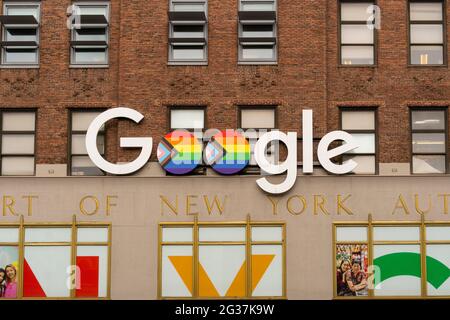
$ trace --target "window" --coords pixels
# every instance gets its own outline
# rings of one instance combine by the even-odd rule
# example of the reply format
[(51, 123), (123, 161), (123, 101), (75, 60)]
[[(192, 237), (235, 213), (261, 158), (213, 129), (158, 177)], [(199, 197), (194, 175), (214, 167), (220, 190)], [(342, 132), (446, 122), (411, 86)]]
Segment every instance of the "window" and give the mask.
[[(37, 223), (32, 224), (0, 225), (0, 265), (7, 266), (11, 269), (16, 271), (15, 278), (8, 285), (6, 298), (110, 298), (109, 288), (110, 276), (109, 272), (110, 246), (110, 224), (80, 223), (75, 222), (71, 224)], [(24, 231), (24, 239), (20, 240), (19, 234)], [(19, 249), (23, 250), (23, 261), (20, 257)], [(73, 276), (72, 286), (68, 285)], [(23, 281), (23, 286), (19, 285), (18, 281)]]
[[(198, 139), (200, 145), (198, 149), (195, 145), (191, 145), (190, 150), (193, 154), (187, 152), (186, 146), (182, 147), (180, 146), (184, 152), (179, 152), (177, 157), (171, 159), (174, 161), (183, 161), (183, 159), (192, 165), (197, 167), (191, 172), (194, 174), (202, 175), (206, 174), (206, 166), (202, 154), (202, 149), (207, 142), (205, 137), (203, 135), (205, 127), (205, 108), (201, 107), (172, 107), (169, 109), (170, 115), (170, 130), (176, 130), (183, 129), (189, 131)], [(176, 138), (167, 140), (167, 146), (171, 146), (171, 143), (178, 143)], [(166, 174), (170, 174), (170, 169), (169, 171), (166, 166)]]
[(375, 29), (375, 12), (373, 8), (374, 1), (366, 1), (358, 2), (341, 0), (340, 5), (340, 63), (343, 65), (375, 65), (375, 38), (376, 34)]
[(239, 63), (246, 63), (255, 64), (274, 63), (277, 61), (277, 48), (276, 13), (277, 9), (276, 0), (240, 0), (239, 15)]
[[(286, 297), (285, 278), (285, 225), (281, 223), (258, 223), (254, 222), (230, 223), (225, 222), (216, 224), (200, 223), (182, 223), (160, 224), (159, 234), (161, 239), (159, 254), (159, 280), (158, 294), (160, 298), (266, 298), (270, 297), (281, 298)], [(251, 260), (249, 268), (246, 263)]]
[(409, 33), (410, 55), (410, 65), (444, 65), (444, 53), (445, 49), (444, 42), (445, 34), (444, 30), (445, 26), (444, 21), (444, 5), (443, 1), (410, 1), (409, 6), (409, 16), (410, 28)]
[(433, 110), (428, 108), (426, 109), (411, 109), (411, 116), (412, 142), (412, 172), (418, 174), (447, 173), (447, 131), (446, 127), (447, 121), (447, 113), (446, 109), (437, 109)]
[[(104, 172), (100, 170), (97, 166), (93, 164), (88, 155), (86, 150), (85, 141), (86, 134), (88, 127), (95, 117), (99, 115), (102, 111), (71, 111), (71, 127), (69, 156), (70, 164), (70, 170), (69, 168), (70, 175), (83, 176), (97, 176), (104, 175)], [(105, 155), (105, 126), (102, 126), (97, 138), (97, 147), (101, 155)]]
[[(448, 272), (442, 270), (448, 270), (450, 263), (450, 224), (434, 222), (377, 222), (363, 223), (349, 223), (343, 222), (335, 223), (334, 230), (334, 248), (336, 277), (334, 297), (356, 297), (360, 296), (381, 297), (446, 297), (450, 297), (450, 290), (448, 284)], [(355, 276), (356, 272), (352, 273), (352, 269), (358, 269), (362, 271), (361, 276)], [(425, 267), (426, 273), (421, 267)]]
[(34, 175), (35, 171), (35, 122), (35, 111), (13, 110), (0, 110), (1, 122), (1, 137), (0, 141), (1, 149), (1, 175), (24, 176)]
[(90, 2), (88, 3), (74, 3), (76, 8), (73, 20), (74, 23), (71, 32), (71, 65), (92, 65), (100, 66), (108, 64), (109, 22), (109, 4), (106, 2)]
[(26, 3), (13, 2), (6, 1), (3, 6), (3, 14), (0, 18), (0, 22), (2, 26), (2, 40), (0, 44), (1, 48), (1, 64), (7, 66), (31, 66), (39, 64), (39, 32), (40, 10), (40, 4), (34, 0)]
[(169, 23), (169, 64), (207, 64), (207, 0), (170, 0)]
[(343, 155), (343, 162), (353, 160), (359, 165), (354, 169), (353, 173), (358, 174), (376, 174), (378, 170), (377, 159), (377, 147), (376, 124), (376, 109), (367, 109), (361, 110), (362, 108), (355, 109), (347, 108), (341, 108), (341, 129), (351, 134), (358, 144), (361, 146), (352, 150)]
[[(240, 127), (244, 132), (244, 136), (249, 140), (250, 146), (250, 152), (251, 154), (249, 164), (244, 170), (243, 173), (252, 174), (259, 174), (260, 170), (256, 162), (254, 155), (254, 149), (259, 137), (269, 131), (276, 129), (276, 107), (272, 106), (266, 107), (248, 106), (248, 107), (239, 107)], [(276, 145), (271, 145), (266, 152), (266, 155), (273, 164), (275, 162), (275, 158), (277, 151)]]
[(191, 130), (198, 129), (203, 130), (204, 128), (205, 116), (205, 112), (204, 108), (192, 108), (184, 107), (176, 108), (172, 107), (170, 110), (170, 129), (184, 129)]

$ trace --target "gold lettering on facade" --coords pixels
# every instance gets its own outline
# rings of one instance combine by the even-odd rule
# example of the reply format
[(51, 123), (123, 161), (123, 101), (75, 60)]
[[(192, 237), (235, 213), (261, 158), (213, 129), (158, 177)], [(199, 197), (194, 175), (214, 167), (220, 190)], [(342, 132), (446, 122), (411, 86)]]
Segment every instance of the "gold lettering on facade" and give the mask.
[(329, 215), (330, 214), (324, 206), (325, 206), (326, 202), (326, 198), (322, 195), (314, 195), (314, 215), (318, 215), (319, 208), (325, 215)]
[(210, 203), (207, 195), (204, 195), (203, 198), (204, 198), (204, 202), (206, 206), (208, 214), (210, 216), (214, 209), (214, 206), (216, 206), (218, 210), (220, 215), (221, 215), (224, 213), (226, 200), (227, 200), (227, 196), (224, 196), (224, 199), (222, 205), (217, 195), (214, 196), (214, 200)]
[(118, 199), (118, 196), (107, 195), (106, 198), (106, 216), (109, 216), (111, 213), (111, 207), (116, 207), (117, 205), (117, 203), (113, 203), (112, 200), (114, 199)]
[(448, 198), (450, 197), (450, 194), (439, 194), (438, 197), (442, 197), (443, 199), (443, 214), (448, 214), (449, 212)]
[(186, 198), (186, 215), (197, 215), (200, 213), (196, 212), (191, 212), (191, 207), (195, 207), (197, 206), (197, 202), (193, 202), (193, 201), (197, 201), (198, 197), (197, 195), (187, 195)]
[(276, 199), (269, 196), (267, 196), (268, 200), (271, 202), (272, 206), (272, 213), (273, 215), (277, 215), (278, 213), (278, 209), (277, 207), (279, 200)]
[(419, 195), (417, 194), (414, 195), (415, 205), (415, 209), (417, 213), (423, 215), (428, 213), (431, 211), (432, 203), (431, 195), (428, 195), (428, 206), (426, 210), (421, 210), (419, 202), (420, 202)]
[[(299, 195), (294, 195), (296, 196), (291, 196), (287, 201), (287, 209), (290, 214), (295, 215), (299, 215), (303, 213), (306, 209), (307, 205), (306, 199), (303, 196)], [(296, 211), (293, 209), (292, 202), (293, 199), (297, 199), (300, 201), (301, 205), (301, 210)]]
[(7, 215), (6, 211), (9, 210), (9, 213), (15, 216), (19, 215), (18, 214), (14, 209), (15, 202), (15, 198), (12, 196), (3, 196), (3, 216), (5, 216)]
[(161, 195), (160, 194), (161, 204), (161, 215), (164, 215), (164, 204), (176, 215), (178, 215), (178, 196), (175, 197), (175, 205), (173, 206), (170, 202), (165, 196)]
[(349, 215), (353, 215), (353, 213), (349, 208), (344, 205), (344, 202), (348, 200), (351, 196), (351, 194), (347, 195), (344, 199), (342, 199), (342, 195), (338, 194), (340, 195), (337, 195), (337, 214), (339, 215), (344, 211)]
[[(97, 197), (88, 195), (82, 198), (79, 205), (80, 211), (82, 214), (90, 216), (94, 215), (98, 213), (99, 206), (99, 202), (97, 198)], [(87, 200), (89, 200), (93, 201), (94, 207), (94, 209), (89, 210), (91, 211), (86, 210), (85, 206)]]
[(410, 212), (407, 205), (405, 200), (402, 194), (400, 194), (397, 201), (395, 206), (392, 212), (392, 214), (393, 216), (396, 212), (396, 210), (401, 209), (404, 211), (404, 214), (409, 215), (410, 213)]
[(37, 199), (39, 198), (38, 196), (26, 195), (21, 197), (24, 199), (27, 199), (27, 212), (28, 216), (32, 216), (32, 209), (33, 199)]

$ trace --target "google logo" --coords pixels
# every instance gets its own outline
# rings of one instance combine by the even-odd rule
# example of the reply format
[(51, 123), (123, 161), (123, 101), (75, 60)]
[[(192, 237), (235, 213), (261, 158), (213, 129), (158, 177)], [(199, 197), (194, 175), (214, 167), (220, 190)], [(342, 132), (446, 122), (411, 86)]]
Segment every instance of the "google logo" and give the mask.
[[(157, 158), (162, 167), (168, 172), (175, 175), (184, 175), (193, 171), (202, 162), (202, 154), (204, 162), (217, 172), (223, 175), (230, 175), (238, 173), (249, 164), (251, 154), (249, 142), (239, 131), (229, 130), (219, 131), (210, 138), (205, 148), (200, 140), (192, 133), (182, 130), (176, 130), (164, 136), (158, 146), (157, 151)], [(254, 149), (254, 157), (257, 164), (267, 175), (287, 174), (285, 180), (277, 184), (272, 183), (265, 176), (256, 180), (257, 185), (266, 192), (273, 194), (281, 194), (291, 189), (297, 178), (297, 132), (284, 133), (280, 131), (270, 131), (259, 137)], [(86, 148), (89, 156), (93, 163), (102, 170), (111, 174), (120, 175), (130, 174), (139, 170), (147, 163), (151, 156), (153, 139), (149, 137), (120, 137), (120, 147), (127, 148), (140, 148), (141, 152), (134, 161), (123, 164), (115, 164), (107, 161), (99, 153), (96, 143), (99, 130), (107, 121), (118, 118), (126, 118), (138, 123), (145, 117), (140, 113), (133, 109), (122, 107), (107, 110), (99, 115), (91, 122), (86, 135)], [(350, 134), (344, 131), (333, 131), (323, 136), (319, 143), (317, 150), (318, 159), (323, 168), (331, 173), (340, 175), (348, 173), (355, 169), (357, 163), (351, 160), (342, 164), (334, 163), (331, 159), (359, 147), (359, 145)], [(304, 173), (313, 173), (313, 110), (302, 110), (302, 139), (303, 165), (302, 169)], [(281, 142), (286, 146), (287, 152), (286, 160), (281, 163), (272, 164), (266, 156), (266, 149), (275, 142)], [(329, 146), (336, 141), (342, 141), (339, 146), (333, 148)]]

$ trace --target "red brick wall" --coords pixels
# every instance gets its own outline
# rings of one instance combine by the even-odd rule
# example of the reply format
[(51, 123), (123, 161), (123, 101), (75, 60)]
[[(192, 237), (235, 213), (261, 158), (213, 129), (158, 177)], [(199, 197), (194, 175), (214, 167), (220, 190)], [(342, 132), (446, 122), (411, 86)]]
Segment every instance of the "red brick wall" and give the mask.
[(129, 122), (111, 123), (107, 146), (108, 159), (124, 161), (133, 159), (137, 151), (122, 150), (118, 149), (118, 136), (153, 136), (155, 148), (160, 138), (168, 131), (167, 105), (207, 105), (207, 127), (232, 128), (237, 126), (237, 105), (278, 104), (278, 122), (281, 130), (301, 131), (301, 109), (313, 109), (315, 133), (317, 137), (338, 128), (338, 105), (379, 106), (380, 162), (408, 162), (410, 145), (408, 105), (450, 105), (449, 71), (447, 67), (407, 67), (407, 0), (379, 0), (382, 11), (382, 28), (378, 34), (378, 66), (374, 68), (338, 67), (337, 0), (278, 0), (278, 66), (251, 66), (237, 65), (237, 0), (209, 0), (208, 14), (209, 20), (209, 66), (167, 66), (168, 1), (111, 0), (110, 65), (109, 69), (69, 69), (69, 32), (66, 26), (66, 7), (72, 3), (68, 0), (45, 0), (41, 5), (40, 69), (0, 69), (0, 107), (39, 107), (37, 139), (37, 163), (67, 163), (67, 108), (91, 108), (125, 106), (137, 109), (146, 116), (139, 126)]

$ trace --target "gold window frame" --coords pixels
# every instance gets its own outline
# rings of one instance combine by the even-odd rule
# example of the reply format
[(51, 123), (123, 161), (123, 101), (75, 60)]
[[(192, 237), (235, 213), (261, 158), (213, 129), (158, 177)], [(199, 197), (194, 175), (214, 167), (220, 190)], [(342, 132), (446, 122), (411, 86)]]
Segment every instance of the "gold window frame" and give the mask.
[[(450, 245), (450, 240), (446, 241), (431, 241), (426, 239), (426, 228), (430, 226), (446, 226), (450, 227), (450, 221), (425, 221), (424, 215), (421, 215), (421, 220), (417, 221), (373, 221), (370, 213), (367, 221), (343, 221), (333, 222), (332, 229), (332, 267), (333, 299), (340, 300), (371, 300), (394, 299), (405, 300), (428, 299), (432, 300), (445, 299), (450, 299), (450, 295), (428, 295), (427, 291), (426, 246), (432, 244), (445, 244)], [(368, 296), (337, 296), (336, 269), (336, 246), (341, 244), (366, 244), (368, 253), (368, 267), (373, 266), (373, 261), (374, 245), (419, 245), (420, 249), (421, 275), (421, 291), (420, 295), (404, 296), (375, 296), (373, 286), (368, 288)], [(380, 226), (383, 227), (391, 227), (414, 226), (419, 227), (420, 237), (418, 241), (402, 241), (398, 240), (386, 241), (374, 241), (373, 236), (373, 229)], [(337, 227), (367, 227), (367, 237), (366, 242), (358, 241), (337, 241)]]
[[(286, 289), (287, 278), (286, 271), (286, 223), (277, 221), (251, 221), (249, 216), (246, 221), (204, 222), (199, 222), (196, 216), (193, 222), (160, 222), (158, 228), (158, 279), (157, 296), (158, 300), (193, 300), (197, 299), (214, 300), (235, 300), (240, 299), (263, 300), (271, 299), (278, 300), (287, 300)], [(245, 245), (246, 250), (245, 257), (246, 264), (245, 283), (245, 296), (241, 297), (211, 297), (199, 296), (198, 280), (199, 248), (200, 245), (222, 245), (226, 246), (239, 245)], [(193, 293), (191, 297), (174, 297), (162, 296), (162, 247), (171, 245), (180, 246), (192, 246), (193, 258), (193, 278)], [(253, 245), (280, 245), (282, 250), (282, 296), (252, 296), (251, 290), (252, 282), (251, 253)], [(199, 230), (202, 226), (211, 228), (218, 227), (222, 228), (227, 227), (245, 227), (245, 241), (199, 241)], [(256, 226), (278, 227), (282, 227), (282, 241), (252, 241), (251, 236), (251, 228)], [(163, 227), (175, 228), (192, 227), (193, 235), (192, 241), (186, 242), (163, 242), (162, 237)]]
[[(78, 222), (74, 214), (71, 223), (63, 222), (24, 222), (24, 218), (21, 214), (19, 223), (0, 223), (0, 228), (19, 228), (19, 243), (0, 243), (0, 246), (17, 246), (19, 253), (19, 266), (17, 292), (17, 297), (8, 300), (111, 300), (111, 257), (112, 227), (110, 222)], [(73, 285), (70, 291), (70, 297), (23, 297), (23, 283), (24, 255), (26, 246), (70, 246), (71, 250), (71, 266), (76, 266), (77, 246), (103, 246), (107, 247), (107, 282), (106, 297), (76, 297), (76, 289)], [(25, 242), (25, 229), (28, 228), (71, 228), (71, 242)], [(108, 237), (106, 242), (78, 242), (77, 239), (78, 228), (100, 228), (98, 227), (108, 228)]]

